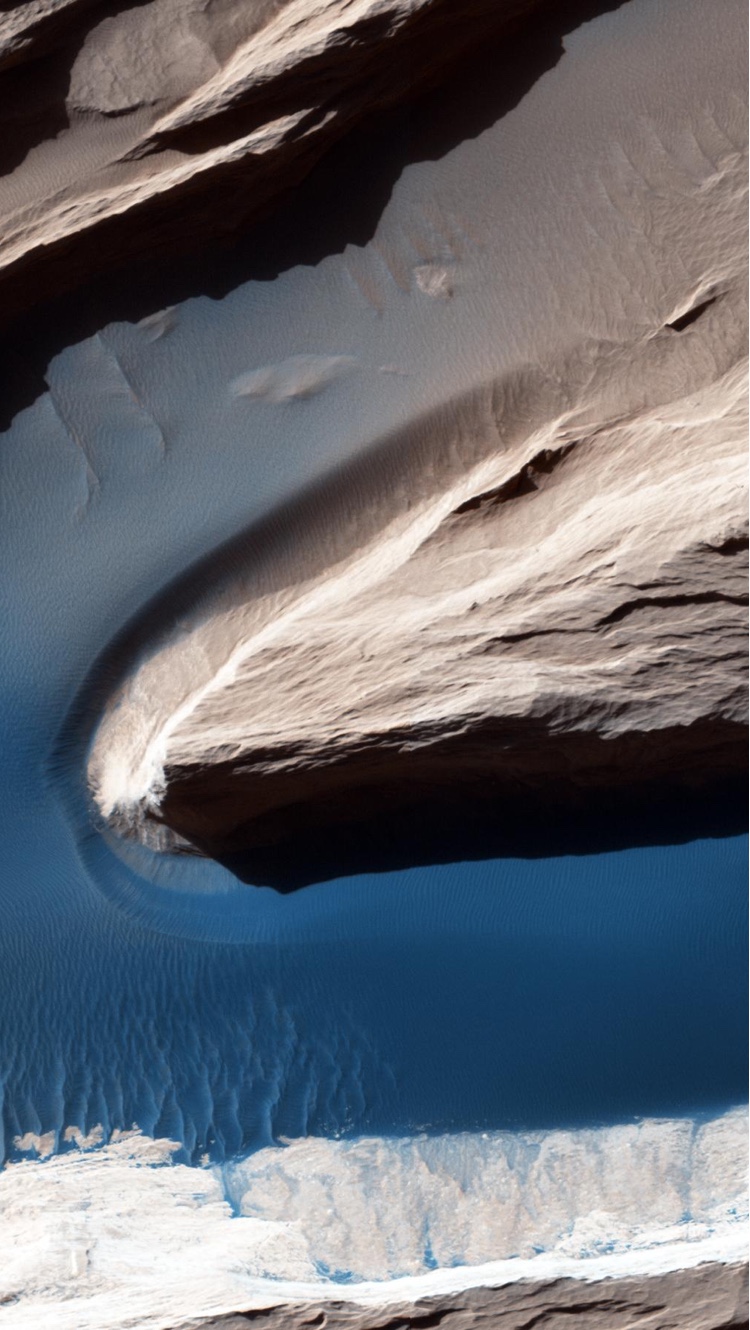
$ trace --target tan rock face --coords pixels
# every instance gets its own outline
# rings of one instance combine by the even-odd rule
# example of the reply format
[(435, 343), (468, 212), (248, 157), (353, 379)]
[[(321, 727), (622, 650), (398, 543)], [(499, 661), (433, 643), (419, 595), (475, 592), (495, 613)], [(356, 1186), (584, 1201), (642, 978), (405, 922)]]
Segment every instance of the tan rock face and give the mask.
[[(209, 852), (264, 851), (296, 835), (399, 815), (484, 805), (502, 818), (520, 802), (575, 807), (585, 793), (651, 794), (665, 784), (698, 789), (744, 770), (746, 733), (745, 654), (746, 554), (743, 372), (732, 369), (698, 393), (593, 422), (591, 380), (585, 411), (562, 411), (514, 445), (502, 445), (509, 412), (490, 395), (430, 418), (410, 441), (414, 470), (403, 470), (410, 446), (401, 439), (365, 473), (360, 466), (313, 500), (327, 516), (330, 563), (306, 580), (253, 601), (218, 607), (199, 628), (143, 665), (97, 738), (89, 771), (104, 812), (118, 823), (132, 816), (115, 792), (125, 759), (135, 784), (138, 834), (147, 838), (154, 818)], [(358, 496), (365, 492), (375, 530), (350, 551), (341, 547), (357, 535)], [(456, 462), (479, 438), (489, 455), (463, 469)], [(295, 514), (289, 538), (309, 539), (305, 512)], [(160, 796), (151, 806), (137, 790), (138, 779)], [(718, 304), (701, 318), (727, 318)], [(607, 366), (607, 394), (617, 368)], [(434, 442), (442, 434), (444, 465)]]
[(291, 1304), (189, 1322), (191, 1330), (244, 1330), (249, 1323), (257, 1330), (304, 1330), (311, 1326), (325, 1326), (327, 1330), (405, 1330), (439, 1326), (443, 1330), (525, 1330), (530, 1324), (543, 1330), (566, 1330), (572, 1321), (583, 1330), (628, 1330), (635, 1324), (648, 1330), (669, 1330), (677, 1324), (681, 1330), (743, 1330), (747, 1323), (747, 1266), (704, 1265), (693, 1270), (640, 1278), (610, 1279), (593, 1283), (562, 1279), (540, 1284), (524, 1282), (495, 1289), (482, 1288), (379, 1308), (358, 1306), (348, 1302)]
[[(250, 881), (286, 886), (330, 873), (378, 866), (383, 841), (432, 862), (491, 828), (505, 852), (583, 811), (589, 839), (601, 813), (638, 820), (653, 800), (668, 798), (696, 811), (715, 789), (735, 789), (746, 768), (747, 434), (744, 125), (736, 85), (741, 6), (724, 0), (721, 23), (706, 23), (700, 0), (631, 0), (637, 17), (614, 44), (585, 18), (624, 7), (601, 0), (156, 0), (123, 8), (90, 0), (35, 0), (5, 11), (0, 22), (0, 128), (7, 130), (0, 207), (0, 303), (6, 324), (64, 294), (116, 271), (184, 252), (270, 212), (353, 125), (435, 86), (454, 61), (489, 42), (509, 91), (500, 110), (388, 178), (394, 194), (367, 243), (341, 243), (254, 308), (247, 356), (239, 311), (218, 310), (189, 348), (199, 409), (208, 400), (247, 450), (248, 491), (286, 462), (293, 482), (247, 514), (248, 529), (149, 609), (115, 666), (88, 755), (88, 786), (101, 818), (116, 832), (162, 850), (193, 850), (239, 862)], [(666, 1125), (689, 1159), (675, 1183), (643, 1125), (611, 1129), (613, 1155), (540, 1143), (538, 1169), (479, 1158), (473, 1187), (436, 1167), (429, 1144), (391, 1148), (359, 1142), (370, 1193), (335, 1163), (348, 1147), (312, 1139), (242, 1164), (231, 1208), (224, 1173), (141, 1167), (166, 1161), (173, 1147), (114, 1140), (98, 1154), (102, 1128), (63, 1133), (85, 1153), (5, 1172), (6, 1218), (16, 1226), (4, 1300), (28, 1325), (58, 1303), (60, 1327), (152, 1321), (233, 1330), (241, 1326), (381, 1330), (418, 1326), (619, 1330), (740, 1330), (747, 1325), (746, 1268), (736, 1261), (735, 1123), (714, 1156), (696, 1123)], [(161, 385), (160, 343), (180, 327), (182, 311), (150, 304), (124, 357), (100, 329), (76, 362), (100, 391), (93, 408), (65, 366), (45, 364), (53, 413), (82, 480), (74, 521), (96, 520), (99, 491), (120, 486), (134, 507), (157, 473), (168, 499), (181, 428), (177, 413), (152, 407)], [(526, 1280), (426, 1296), (376, 1285), (391, 1273), (394, 1228), (415, 1278), (425, 1266), (527, 1260), (547, 1241), (576, 1262), (637, 1237), (648, 1274)], [(704, 1265), (665, 1274), (659, 1246), (684, 1238), (708, 1243)], [(331, 1299), (323, 1270), (347, 1270), (354, 1257), (374, 1288)], [(530, 78), (513, 82), (513, 41), (528, 34)], [(25, 1132), (15, 1146), (49, 1155), (55, 1135)], [(424, 1217), (434, 1204), (444, 1235), (425, 1248)], [(330, 211), (354, 207), (347, 177), (329, 197)], [(280, 1281), (294, 1264), (308, 1282), (285, 1294)], [(642, 1181), (626, 1136), (646, 1140)], [(48, 1199), (68, 1175), (67, 1210)], [(538, 50), (535, 23), (552, 44)]]
[(500, 40), (543, 0), (473, 0), (459, 7), (444, 0), (355, 0), (287, 0), (282, 4), (162, 0), (109, 12), (82, 0), (33, 2), (8, 11), (0, 21), (0, 85), (0, 123), (5, 119), (9, 173), (0, 192), (0, 281), (4, 321), (39, 301), (126, 262), (194, 248), (196, 242), (266, 212), (278, 194), (300, 180), (328, 147), (363, 116), (406, 99), (486, 33)]
[(709, 428), (740, 441), (744, 428), (740, 402), (735, 423), (724, 414), (729, 385), (721, 385), (720, 420), (673, 426), (679, 407), (598, 432), (595, 437), (560, 445), (558, 435), (532, 443), (530, 459), (497, 484), (433, 516), (426, 538), (390, 569), (386, 542), (370, 551), (371, 568), (343, 574), (334, 593), (332, 577), (324, 603), (276, 619), (268, 645), (247, 649), (224, 687), (211, 689), (169, 741), (163, 816), (189, 835), (257, 837), (253, 821), (283, 837), (287, 804), (301, 804), (334, 823), (356, 803), (363, 812), (459, 782), (496, 782), (507, 796), (517, 787), (624, 785), (670, 777), (700, 781), (742, 769), (744, 740), (745, 537), (736, 503), (742, 492), (742, 461), (736, 456), (722, 459), (728, 493), (709, 496), (704, 443)]

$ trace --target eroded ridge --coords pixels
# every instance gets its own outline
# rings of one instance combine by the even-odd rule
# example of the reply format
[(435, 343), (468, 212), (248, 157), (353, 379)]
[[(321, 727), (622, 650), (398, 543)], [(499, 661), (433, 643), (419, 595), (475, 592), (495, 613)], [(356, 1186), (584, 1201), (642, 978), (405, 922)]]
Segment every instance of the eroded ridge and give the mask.
[(472, 0), (458, 8), (444, 0), (292, 0), (185, 7), (179, 0), (157, 0), (123, 11), (77, 0), (45, 0), (17, 6), (0, 19), (0, 120), (5, 120), (8, 142), (0, 156), (0, 171), (9, 173), (0, 200), (3, 223), (0, 264), (4, 319), (125, 263), (194, 250), (197, 240), (227, 233), (261, 215), (306, 174), (325, 151), (366, 116), (384, 112), (439, 80), (446, 66), (487, 37), (502, 45), (536, 10), (548, 9), (558, 55), (565, 26), (580, 20), (581, 4), (566, 5), (562, 25), (548, 0)]
[[(592, 365), (589, 352), (566, 370), (586, 387), (587, 404), (563, 407), (548, 376), (529, 374), (541, 418), (528, 430), (530, 393), (498, 386), (442, 409), (314, 492), (309, 504), (292, 510), (277, 562), (267, 545), (249, 575), (196, 609), (192, 628), (144, 662), (113, 700), (93, 745), (88, 775), (101, 812), (123, 831), (151, 843), (188, 843), (214, 855), (270, 848), (299, 833), (363, 823), (409, 808), (488, 802), (496, 809), (526, 799), (574, 803), (581, 791), (697, 786), (736, 775), (744, 769), (746, 553), (743, 372), (738, 364), (699, 391), (647, 408), (624, 409), (629, 387), (611, 390), (617, 364)], [(625, 385), (642, 350), (631, 349)]]

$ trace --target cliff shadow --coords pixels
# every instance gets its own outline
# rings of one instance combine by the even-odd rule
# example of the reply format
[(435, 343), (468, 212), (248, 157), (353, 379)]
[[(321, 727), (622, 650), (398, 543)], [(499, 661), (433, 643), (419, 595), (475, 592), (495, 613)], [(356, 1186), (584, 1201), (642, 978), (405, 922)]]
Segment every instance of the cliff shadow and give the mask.
[(529, 790), (514, 797), (477, 797), (477, 791), (456, 786), (452, 794), (390, 808), (387, 817), (357, 820), (323, 828), (307, 827), (303, 837), (292, 834), (281, 844), (215, 856), (232, 873), (247, 884), (269, 886), (285, 894), (319, 882), (357, 875), (390, 872), (441, 864), (500, 859), (532, 859), (603, 854), (631, 849), (684, 844), (693, 841), (736, 836), (747, 832), (748, 782), (745, 775), (723, 779), (703, 788), (654, 783), (640, 789), (569, 791), (557, 797)]
[[(324, 154), (301, 182), (275, 198), (265, 219), (216, 235), (224, 224), (220, 194), (213, 200), (208, 224), (205, 211), (185, 209), (167, 248), (149, 247), (150, 231), (146, 223), (137, 254), (122, 255), (97, 275), (76, 281), (70, 255), (60, 269), (77, 288), (57, 295), (54, 276), (27, 279), (24, 314), (0, 320), (0, 429), (7, 429), (18, 412), (33, 403), (45, 388), (45, 372), (54, 355), (116, 321), (136, 322), (160, 309), (200, 295), (219, 300), (247, 281), (271, 281), (295, 265), (315, 265), (351, 245), (364, 246), (372, 237), (402, 170), (416, 162), (440, 159), (464, 141), (475, 138), (515, 108), (535, 83), (564, 57), (564, 37), (582, 24), (619, 8), (629, 0), (546, 0), (517, 30), (481, 31), (481, 43), (441, 72), (439, 86), (417, 91), (396, 107), (362, 120)], [(29, 120), (28, 133), (9, 147), (9, 163), (24, 156), (40, 138), (62, 130), (67, 56), (50, 57), (54, 77), (43, 117)], [(119, 2), (93, 12), (96, 20), (121, 8)], [(88, 246), (87, 262), (96, 261), (97, 244)], [(136, 233), (145, 225), (134, 218), (131, 227)]]

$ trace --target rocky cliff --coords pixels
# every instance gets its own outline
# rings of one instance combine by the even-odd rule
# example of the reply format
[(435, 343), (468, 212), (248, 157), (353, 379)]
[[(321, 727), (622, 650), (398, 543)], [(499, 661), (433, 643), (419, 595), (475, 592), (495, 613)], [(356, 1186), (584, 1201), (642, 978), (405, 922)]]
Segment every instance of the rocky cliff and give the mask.
[(4, 130), (0, 284), (4, 320), (96, 276), (144, 258), (194, 252), (198, 244), (262, 214), (305, 175), (322, 153), (363, 118), (410, 99), (468, 50), (487, 40), (505, 43), (535, 11), (543, 11), (556, 41), (587, 4), (551, 6), (547, 0), (473, 0), (459, 7), (444, 0), (287, 0), (255, 3), (158, 0), (128, 8), (92, 0), (37, 0), (7, 8), (0, 21), (0, 122)]
[[(747, 758), (747, 293), (743, 5), (726, 0), (715, 23), (699, 0), (468, 0), (155, 0), (123, 9), (113, 0), (39, 0), (5, 8), (0, 23), (0, 122), (5, 130), (0, 278), (8, 418), (26, 404), (29, 449), (41, 438), (39, 474), (59, 476), (70, 565), (112, 542), (128, 565), (115, 601), (103, 566), (95, 650), (111, 629), (112, 643), (83, 679), (56, 753), (78, 798), (85, 763), (87, 838), (94, 820), (126, 858), (131, 843), (220, 858), (250, 883), (287, 888), (343, 873), (474, 855), (567, 852), (732, 830)], [(161, 1325), (188, 1304), (205, 1330), (304, 1325), (392, 1330), (397, 1326), (584, 1327), (731, 1330), (747, 1326), (744, 1272), (711, 1228), (711, 1263), (678, 1273), (530, 1282), (404, 1300), (286, 1302), (204, 1319), (217, 1300), (199, 1260), (187, 1262), (171, 1214), (163, 1225), (190, 1300), (161, 1303)], [(71, 1240), (53, 1205), (38, 1202), (56, 1259), (39, 1275), (40, 1303), (64, 1290), (66, 1325), (82, 1325), (75, 1301), (85, 1278), (104, 1301), (107, 1288), (88, 1234), (100, 1211), (81, 1192), (70, 1203)], [(29, 1229), (3, 1315), (20, 1315), (40, 1245)], [(229, 1229), (232, 1280), (245, 1259), (243, 1231), (215, 1177), (211, 1212)], [(161, 550), (138, 562), (136, 546), (162, 504), (176, 511)], [(207, 279), (218, 246), (244, 243), (243, 277)], [(206, 1239), (190, 1169), (177, 1219), (196, 1223), (195, 1252)], [(277, 1280), (289, 1262), (287, 1196), (299, 1194), (298, 1178), (280, 1200)], [(124, 1263), (141, 1278), (154, 1246), (134, 1205), (133, 1237), (150, 1251)], [(9, 1171), (22, 1221), (28, 1206), (21, 1173)], [(75, 541), (84, 523), (99, 524), (100, 544)], [(243, 1284), (221, 1306), (248, 1306)], [(674, 1226), (692, 1222), (681, 1193)], [(296, 243), (272, 249), (273, 229)]]
[[(524, 170), (548, 209), (512, 270), (505, 261), (502, 178), (479, 188), (477, 161), (462, 181), (481, 239), (450, 259), (413, 263), (406, 292), (394, 281), (380, 303), (365, 264), (387, 253), (392, 275), (417, 241), (410, 218), (416, 209), (445, 219), (442, 192), (429, 181), (404, 188), (369, 250), (338, 265), (359, 284), (327, 306), (357, 354), (289, 355), (229, 377), (224, 389), (250, 431), (352, 421), (349, 452), (189, 575), (154, 610), (159, 642), (136, 632), (139, 665), (126, 661), (91, 751), (88, 776), (100, 810), (117, 828), (152, 843), (196, 848), (219, 857), (241, 855), (249, 880), (294, 881), (289, 846), (300, 845), (310, 874), (377, 865), (381, 842), (404, 842), (402, 861), (466, 852), (466, 843), (488, 832), (506, 850), (525, 817), (532, 842), (551, 817), (638, 821), (655, 800), (689, 801), (698, 812), (712, 787), (740, 780), (746, 764), (746, 331), (741, 152), (728, 146), (719, 166), (698, 168), (700, 188), (683, 175), (677, 193), (652, 188), (648, 155), (635, 174), (619, 141), (614, 162), (591, 153), (585, 221), (600, 250), (592, 265), (588, 240), (565, 232), (565, 211), (533, 161)], [(373, 374), (367, 339), (400, 348), (395, 360)], [(488, 133), (475, 155), (490, 173), (500, 146)], [(381, 409), (381, 428), (358, 424)], [(351, 309), (364, 288), (370, 307)], [(450, 183), (463, 179), (458, 159)]]
[[(520, 1283), (496, 1289), (481, 1288), (380, 1308), (364, 1307), (348, 1302), (291, 1304), (189, 1322), (190, 1330), (305, 1330), (312, 1326), (325, 1326), (327, 1330), (404, 1330), (439, 1326), (443, 1330), (524, 1330), (531, 1325), (544, 1330), (562, 1330), (573, 1320), (580, 1330), (627, 1330), (635, 1323), (647, 1330), (669, 1330), (677, 1324), (681, 1330), (744, 1330), (748, 1323), (746, 1268), (739, 1266), (703, 1265), (693, 1270), (635, 1279), (609, 1279), (592, 1284), (571, 1280), (556, 1280), (540, 1284)], [(189, 1330), (186, 1324), (174, 1330)]]

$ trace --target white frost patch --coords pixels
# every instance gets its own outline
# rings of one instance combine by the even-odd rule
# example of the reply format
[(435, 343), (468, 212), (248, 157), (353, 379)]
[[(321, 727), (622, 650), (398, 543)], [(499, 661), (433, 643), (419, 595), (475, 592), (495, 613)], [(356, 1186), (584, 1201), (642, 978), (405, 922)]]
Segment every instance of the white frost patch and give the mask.
[[(747, 1112), (739, 1108), (707, 1123), (655, 1120), (598, 1130), (515, 1134), (492, 1133), (345, 1142), (313, 1138), (266, 1150), (230, 1165), (200, 1168), (169, 1164), (177, 1144), (122, 1132), (102, 1149), (7, 1165), (0, 1175), (0, 1235), (4, 1256), (0, 1280), (0, 1325), (5, 1330), (110, 1330), (136, 1324), (146, 1330), (228, 1310), (275, 1305), (282, 1299), (326, 1297), (381, 1304), (482, 1284), (492, 1286), (518, 1279), (649, 1274), (694, 1266), (705, 1260), (744, 1260), (747, 1244), (746, 1156)], [(344, 1287), (329, 1277), (337, 1272), (354, 1276)]]
[(307, 398), (317, 394), (335, 380), (350, 372), (357, 362), (354, 357), (344, 355), (324, 356), (307, 354), (294, 356), (275, 365), (261, 367), (241, 375), (232, 382), (231, 389), (234, 396), (257, 398), (274, 403)]
[[(317, 1267), (370, 1279), (422, 1274), (429, 1266), (478, 1265), (499, 1259), (530, 1259), (543, 1252), (573, 1260), (706, 1238), (731, 1214), (746, 1213), (746, 1114), (739, 1111), (697, 1126), (692, 1120), (652, 1120), (600, 1129), (571, 1131), (464, 1133), (396, 1139), (361, 1139), (351, 1142), (309, 1138), (285, 1150), (267, 1149), (224, 1169), (228, 1193), (241, 1214), (273, 1220), (291, 1219), (304, 1230), (310, 1258)], [(309, 1223), (315, 1215), (327, 1217), (323, 1226)]]
[(450, 270), (443, 265), (432, 263), (417, 266), (414, 270), (414, 279), (419, 290), (424, 294), (434, 299), (449, 299), (453, 293), (453, 285)]

